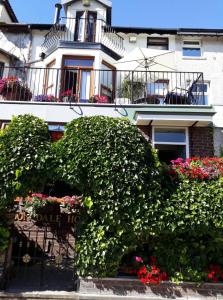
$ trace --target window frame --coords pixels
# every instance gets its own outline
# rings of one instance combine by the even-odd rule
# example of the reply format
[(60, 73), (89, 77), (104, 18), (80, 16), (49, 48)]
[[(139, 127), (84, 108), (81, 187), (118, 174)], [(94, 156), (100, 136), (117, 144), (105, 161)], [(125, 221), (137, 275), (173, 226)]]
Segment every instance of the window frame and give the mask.
[[(202, 43), (201, 40), (184, 39), (182, 43), (182, 56), (186, 58), (198, 58), (198, 59), (202, 57), (203, 57), (202, 47)], [(199, 49), (200, 51), (200, 56), (194, 56), (184, 55), (184, 50), (185, 48), (190, 49)], [(194, 43), (198, 43), (199, 44), (194, 44)], [(185, 42), (187, 43), (189, 44), (185, 44)]]
[[(155, 150), (156, 149), (155, 145), (166, 145), (185, 146), (186, 150), (186, 158), (188, 158), (190, 157), (190, 153), (189, 136), (189, 129), (188, 127), (180, 126), (176, 127), (172, 126), (154, 125), (153, 127), (152, 125), (152, 146)], [(173, 129), (171, 130), (177, 129), (181, 129), (185, 130), (185, 134), (186, 140), (185, 142), (155, 142), (155, 130), (158, 129)]]
[[(195, 84), (198, 85), (202, 85), (202, 84), (207, 86), (207, 92), (204, 92), (204, 97), (207, 97), (207, 103), (201, 104), (202, 105), (209, 105), (210, 99), (210, 89), (211, 83), (210, 81), (206, 81), (202, 82), (199, 81)], [(198, 95), (200, 94), (196, 92), (192, 92), (194, 93), (193, 94)]]
[[(169, 51), (169, 38), (167, 37), (147, 37), (147, 48), (150, 49), (154, 50)], [(167, 49), (159, 49), (158, 47), (162, 47), (160, 46), (167, 46)], [(158, 41), (162, 41), (160, 40), (166, 41), (166, 45), (164, 42), (163, 44), (158, 42)], [(150, 39), (154, 41), (149, 43), (149, 42)], [(152, 46), (152, 48), (151, 48), (148, 46)], [(157, 48), (156, 47), (157, 45)]]
[[(78, 103), (80, 99), (81, 84), (82, 76), (82, 71), (87, 71), (91, 72), (91, 76), (90, 81), (91, 79), (90, 88), (90, 97), (93, 96), (94, 92), (94, 74), (95, 56), (88, 56), (68, 55), (63, 55), (62, 60), (62, 71), (61, 75), (62, 77), (61, 82), (60, 95), (62, 90), (64, 90), (65, 77), (64, 73), (65, 75), (66, 70), (77, 70), (77, 83), (78, 91), (77, 89), (78, 99)], [(88, 60), (92, 60), (93, 62), (92, 66), (91, 67), (87, 66), (65, 66), (65, 63), (66, 59), (76, 59), (81, 61)]]

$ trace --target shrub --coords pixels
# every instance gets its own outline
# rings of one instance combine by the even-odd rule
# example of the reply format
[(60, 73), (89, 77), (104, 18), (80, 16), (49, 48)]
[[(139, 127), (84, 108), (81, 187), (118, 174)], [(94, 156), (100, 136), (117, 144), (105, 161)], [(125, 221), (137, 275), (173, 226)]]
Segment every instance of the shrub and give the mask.
[(222, 159), (216, 158), (208, 158), (202, 159), (194, 158), (185, 160), (179, 159), (172, 162), (172, 165), (166, 174), (163, 184), (170, 192), (164, 194), (162, 201), (152, 205), (153, 215), (153, 224), (152, 231), (154, 232), (146, 237), (148, 245), (147, 252), (158, 257), (158, 262), (162, 269), (166, 271), (172, 280), (177, 281), (205, 281), (210, 280), (209, 276), (213, 276), (213, 280), (220, 280), (220, 276), (215, 275), (214, 271), (208, 271), (210, 265), (218, 266), (218, 269), (223, 267), (223, 257), (222, 253), (223, 247), (223, 217), (222, 213), (223, 205), (223, 178), (222, 167), (223, 163)]
[(50, 172), (50, 168), (52, 155), (50, 140), (47, 124), (38, 118), (30, 115), (24, 115), (22, 116), (14, 117), (8, 127), (0, 134), (0, 196), (1, 200), (0, 205), (4, 206), (12, 204), (16, 196), (26, 196), (29, 191), (35, 189), (39, 190), (43, 185)]
[(150, 203), (160, 196), (160, 187), (156, 180), (158, 173), (156, 156), (152, 148), (143, 137), (136, 127), (126, 120), (116, 119), (105, 117), (86, 117), (75, 120), (68, 125), (64, 137), (57, 145), (58, 159), (60, 163), (58, 174), (70, 185), (80, 189), (84, 196), (84, 203), (87, 208), (87, 212), (77, 245), (78, 256), (77, 265), (80, 276), (108, 276), (116, 273), (122, 256), (136, 245), (136, 242), (150, 225)]

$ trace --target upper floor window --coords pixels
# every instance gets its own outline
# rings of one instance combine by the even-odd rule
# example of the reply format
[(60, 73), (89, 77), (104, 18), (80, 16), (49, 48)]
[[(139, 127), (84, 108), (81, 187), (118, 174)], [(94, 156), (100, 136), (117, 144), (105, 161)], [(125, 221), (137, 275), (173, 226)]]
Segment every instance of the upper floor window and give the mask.
[(151, 49), (164, 50), (168, 50), (169, 48), (169, 39), (167, 38), (150, 37), (149, 38), (148, 36), (147, 43), (147, 47)]
[(0, 62), (0, 80), (3, 76), (4, 68), (4, 63), (2, 62)]
[(183, 56), (190, 57), (201, 57), (201, 42), (199, 41), (183, 41)]
[(97, 14), (96, 12), (84, 11), (79, 11), (81, 12), (77, 12), (76, 17), (75, 36), (75, 41), (80, 42), (95, 42), (96, 36), (96, 28)]

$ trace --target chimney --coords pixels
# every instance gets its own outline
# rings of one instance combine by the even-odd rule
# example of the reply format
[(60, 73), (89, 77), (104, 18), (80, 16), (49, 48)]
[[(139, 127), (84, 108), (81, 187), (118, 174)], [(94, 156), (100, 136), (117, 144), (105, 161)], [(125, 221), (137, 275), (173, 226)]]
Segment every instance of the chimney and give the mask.
[(54, 24), (58, 24), (60, 21), (60, 14), (62, 7), (62, 5), (58, 3), (56, 4), (55, 5), (55, 9), (56, 7), (55, 11)]

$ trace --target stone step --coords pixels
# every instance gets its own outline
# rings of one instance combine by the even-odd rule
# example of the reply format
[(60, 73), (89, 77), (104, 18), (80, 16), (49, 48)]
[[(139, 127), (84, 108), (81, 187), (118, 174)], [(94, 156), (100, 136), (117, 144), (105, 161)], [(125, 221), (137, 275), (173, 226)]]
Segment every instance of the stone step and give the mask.
[[(65, 300), (69, 299), (76, 300), (178, 300), (175, 298), (168, 298), (156, 297), (140, 296), (135, 297), (129, 296), (121, 296), (103, 295), (83, 294), (71, 292), (37, 292), (27, 293), (29, 292), (21, 293), (14, 293), (0, 292), (0, 299), (15, 300), (54, 300), (61, 299)], [(180, 298), (180, 300), (187, 300), (187, 298)]]

